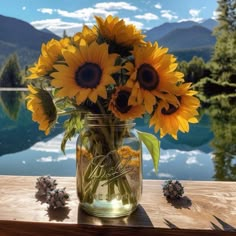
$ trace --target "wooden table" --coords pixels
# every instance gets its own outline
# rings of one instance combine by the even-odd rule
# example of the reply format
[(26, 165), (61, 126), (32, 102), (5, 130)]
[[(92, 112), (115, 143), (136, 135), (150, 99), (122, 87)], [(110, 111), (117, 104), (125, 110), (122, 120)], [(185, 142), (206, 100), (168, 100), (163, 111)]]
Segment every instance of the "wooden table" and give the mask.
[(192, 181), (181, 181), (185, 190), (185, 194), (183, 198), (177, 201), (169, 201), (162, 195), (162, 183), (165, 181), (155, 180), (144, 180), (143, 198), (140, 205), (136, 211), (128, 217), (113, 219), (105, 219), (93, 217), (86, 214), (79, 208), (79, 204), (76, 193), (74, 177), (56, 177), (59, 188), (65, 187), (71, 198), (66, 208), (52, 210), (48, 210), (47, 205), (43, 200), (35, 198), (36, 188), (35, 190), (36, 176), (0, 176), (0, 236), (11, 235), (17, 236), (20, 235), (58, 235), (100, 235), (104, 236), (109, 235), (142, 235), (146, 236), (151, 235), (236, 235), (236, 182), (214, 182)]

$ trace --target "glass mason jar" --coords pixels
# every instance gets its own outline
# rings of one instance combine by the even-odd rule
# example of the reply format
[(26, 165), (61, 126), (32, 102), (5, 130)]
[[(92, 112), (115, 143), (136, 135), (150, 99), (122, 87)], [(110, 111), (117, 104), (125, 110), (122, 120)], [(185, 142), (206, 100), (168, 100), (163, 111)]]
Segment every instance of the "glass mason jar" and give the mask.
[(141, 197), (142, 189), (142, 154), (141, 143), (136, 135), (133, 121), (120, 121), (110, 115), (91, 114), (86, 116), (84, 128), (81, 132), (77, 140), (76, 153), (76, 176), (77, 192), (81, 208), (91, 215), (102, 217), (119, 217), (131, 214), (136, 208)]

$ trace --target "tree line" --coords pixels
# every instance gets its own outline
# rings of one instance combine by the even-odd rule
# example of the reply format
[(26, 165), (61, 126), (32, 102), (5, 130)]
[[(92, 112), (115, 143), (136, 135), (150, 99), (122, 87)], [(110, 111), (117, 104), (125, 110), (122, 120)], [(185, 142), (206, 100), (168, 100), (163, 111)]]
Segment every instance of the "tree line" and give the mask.
[(23, 75), (21, 69), (19, 65), (18, 58), (16, 54), (12, 54), (8, 59), (0, 72), (0, 87), (25, 87), (25, 84), (23, 80)]

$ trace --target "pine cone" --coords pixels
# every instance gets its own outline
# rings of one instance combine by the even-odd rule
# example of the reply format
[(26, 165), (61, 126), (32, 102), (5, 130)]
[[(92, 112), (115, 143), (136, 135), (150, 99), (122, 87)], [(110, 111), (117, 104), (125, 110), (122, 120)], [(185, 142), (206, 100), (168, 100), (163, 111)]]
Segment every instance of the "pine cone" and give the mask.
[(42, 176), (38, 178), (37, 179), (36, 186), (35, 186), (38, 190), (37, 194), (40, 196), (47, 195), (48, 192), (53, 190), (55, 189), (57, 184), (55, 179), (54, 179), (49, 176)]
[(177, 181), (168, 180), (164, 183), (163, 188), (164, 197), (165, 196), (168, 198), (173, 199), (177, 199), (181, 197), (184, 193), (184, 189), (180, 182), (176, 180)]
[(67, 200), (69, 200), (69, 195), (65, 190), (65, 188), (61, 189), (56, 189), (49, 192), (48, 191), (47, 199), (47, 203), (48, 203), (50, 208), (55, 208), (64, 207), (66, 203)]

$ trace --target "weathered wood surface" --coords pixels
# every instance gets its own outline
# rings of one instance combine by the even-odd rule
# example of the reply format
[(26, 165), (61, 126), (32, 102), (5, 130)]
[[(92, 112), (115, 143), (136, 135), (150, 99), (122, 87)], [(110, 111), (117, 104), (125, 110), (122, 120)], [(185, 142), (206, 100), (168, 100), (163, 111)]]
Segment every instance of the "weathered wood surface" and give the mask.
[(75, 178), (71, 177), (56, 177), (59, 188), (65, 187), (70, 195), (70, 200), (66, 208), (54, 210), (48, 210), (47, 205), (43, 200), (35, 198), (36, 188), (35, 190), (36, 177), (16, 176), (0, 176), (0, 236), (11, 235), (82, 235), (89, 235), (93, 234), (102, 235), (152, 235), (236, 235), (236, 182), (216, 182), (194, 181), (181, 181), (185, 189), (184, 197), (180, 200), (176, 201), (168, 202), (162, 193), (162, 185), (163, 181), (157, 180), (145, 180), (144, 183), (143, 195), (141, 203), (137, 210), (131, 216), (114, 219), (105, 219), (93, 217), (86, 214), (79, 208), (75, 187)]

